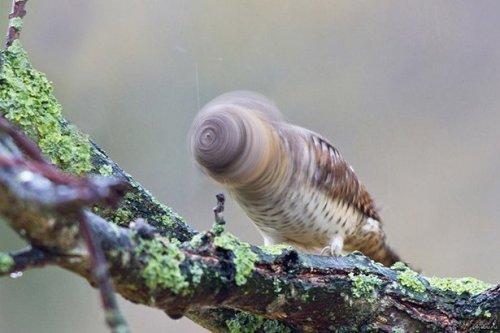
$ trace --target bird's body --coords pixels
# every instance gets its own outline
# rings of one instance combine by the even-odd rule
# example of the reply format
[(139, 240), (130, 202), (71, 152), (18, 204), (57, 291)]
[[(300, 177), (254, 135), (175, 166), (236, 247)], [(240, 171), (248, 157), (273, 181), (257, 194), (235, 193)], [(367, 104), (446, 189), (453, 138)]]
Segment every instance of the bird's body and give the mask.
[(343, 252), (357, 250), (388, 266), (399, 259), (385, 243), (385, 238), (374, 202), (351, 168), (336, 149), (322, 136), (306, 129), (287, 123), (274, 105), (262, 96), (247, 92), (233, 92), (218, 97), (202, 109), (194, 122), (192, 132), (192, 148), (196, 159), (210, 177), (227, 187), (232, 195), (260, 230), (267, 245), (287, 243), (311, 253), (321, 253), (326, 248), (330, 254), (337, 255)]

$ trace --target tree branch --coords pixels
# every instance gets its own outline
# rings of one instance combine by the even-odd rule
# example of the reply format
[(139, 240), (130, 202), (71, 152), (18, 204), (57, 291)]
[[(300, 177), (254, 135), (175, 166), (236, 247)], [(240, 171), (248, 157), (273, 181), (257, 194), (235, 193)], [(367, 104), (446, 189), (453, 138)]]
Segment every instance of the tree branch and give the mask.
[[(177, 318), (186, 313), (195, 315), (211, 309), (213, 317), (215, 308), (236, 309), (250, 312), (277, 321), (257, 319), (239, 314), (237, 323), (248, 322), (272, 325), (282, 330), (323, 331), (331, 327), (349, 329), (359, 328), (387, 330), (397, 327), (408, 330), (437, 331), (467, 331), (494, 327), (498, 318), (500, 293), (500, 285), (476, 296), (473, 288), (463, 292), (446, 292), (432, 287), (428, 281), (402, 265), (393, 269), (386, 268), (357, 253), (339, 258), (303, 255), (291, 249), (265, 249), (249, 246), (224, 232), (217, 236), (211, 231), (199, 234), (190, 241), (181, 243), (167, 239), (157, 234), (141, 233), (134, 229), (118, 227), (87, 210), (85, 214), (96, 240), (104, 249), (118, 291), (132, 301), (164, 309), (171, 317)], [(91, 280), (87, 252), (81, 252), (75, 257), (74, 247), (59, 248), (58, 264)], [(54, 225), (64, 220), (65, 213), (53, 208)], [(5, 179), (0, 171), (0, 184), (5, 184)], [(28, 187), (36, 188), (38, 184), (29, 182)], [(237, 325), (226, 319), (224, 325)], [(46, 220), (41, 213), (36, 220)]]
[[(91, 253), (85, 245), (78, 221), (85, 220), (96, 245), (103, 250), (117, 291), (131, 301), (162, 309), (174, 319), (184, 315), (214, 331), (262, 331), (269, 332), (378, 330), (388, 332), (398, 329), (408, 331), (464, 331), (497, 330), (500, 313), (500, 286), (493, 287), (473, 279), (427, 279), (401, 264), (391, 268), (384, 267), (358, 253), (336, 258), (301, 254), (288, 247), (254, 247), (223, 231), (223, 197), (219, 196), (215, 214), (216, 224), (210, 232), (197, 233), (169, 208), (155, 200), (152, 195), (109, 159), (103, 151), (62, 117), (60, 107), (45, 76), (33, 69), (18, 40), (14, 39), (8, 49), (2, 53), (4, 61), (0, 73), (0, 109), (7, 119), (17, 125), (36, 142), (48, 159), (67, 173), (111, 175), (116, 178), (94, 177), (80, 179), (46, 167), (45, 157), (36, 156), (29, 141), (16, 139), (19, 132), (0, 120), (0, 213), (15, 231), (51, 260), (35, 260), (35, 253), (27, 254), (25, 269), (47, 263), (56, 264), (84, 277), (94, 286), (100, 280), (92, 276)], [(0, 255), (0, 272), (15, 272), (23, 255)], [(123, 182), (130, 188), (117, 208), (109, 207), (112, 194), (123, 190)]]
[(10, 253), (0, 253), (0, 276), (15, 274), (31, 268), (42, 267), (50, 264), (54, 264), (57, 260), (52, 255), (39, 248), (29, 246), (21, 250)]

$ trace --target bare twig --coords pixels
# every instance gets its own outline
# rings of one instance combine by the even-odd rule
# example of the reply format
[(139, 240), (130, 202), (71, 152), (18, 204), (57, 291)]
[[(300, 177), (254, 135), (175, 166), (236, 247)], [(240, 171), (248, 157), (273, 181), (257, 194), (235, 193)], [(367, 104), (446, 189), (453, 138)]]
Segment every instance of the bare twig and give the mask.
[(225, 225), (226, 223), (223, 217), (224, 206), (225, 202), (225, 197), (223, 193), (220, 193), (216, 195), (217, 203), (216, 208), (215, 206), (213, 210), (215, 218), (215, 223), (213, 228), (212, 229), (213, 232), (216, 236), (221, 234), (224, 230)]
[(7, 34), (5, 42), (5, 48), (9, 47), (14, 41), (19, 38), (22, 27), (22, 19), (26, 13), (25, 6), (28, 0), (13, 0), (12, 5), (11, 13), (9, 15), (9, 19), (10, 19), (7, 31)]
[(119, 309), (114, 290), (109, 274), (108, 266), (102, 249), (96, 240), (86, 216), (83, 211), (78, 214), (79, 225), (80, 231), (85, 241), (90, 255), (92, 275), (97, 285), (100, 292), (101, 300), (105, 313), (106, 321), (112, 332), (117, 333), (125, 333), (129, 331), (126, 321)]
[(28, 157), (34, 161), (41, 163), (45, 163), (47, 162), (45, 158), (36, 144), (28, 138), (27, 139), (26, 135), (18, 130), (3, 117), (0, 117), (0, 129), (10, 136), (17, 144), (20, 149), (23, 150), (27, 157)]

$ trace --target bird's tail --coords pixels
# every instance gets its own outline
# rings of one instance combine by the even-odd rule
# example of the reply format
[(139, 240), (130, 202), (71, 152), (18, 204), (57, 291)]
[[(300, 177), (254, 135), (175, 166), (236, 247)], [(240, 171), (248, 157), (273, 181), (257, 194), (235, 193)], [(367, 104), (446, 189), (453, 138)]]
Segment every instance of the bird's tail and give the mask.
[(378, 228), (365, 233), (361, 237), (359, 234), (354, 237), (348, 237), (344, 243), (344, 249), (350, 251), (359, 251), (373, 260), (382, 264), (388, 267), (401, 260), (399, 256), (387, 243), (385, 239), (385, 235), (381, 229)]
[(389, 246), (383, 241), (378, 243), (374, 246), (368, 246), (364, 248), (362, 246), (359, 250), (367, 256), (377, 262), (381, 263), (386, 266), (389, 267), (395, 263), (401, 260), (398, 254)]

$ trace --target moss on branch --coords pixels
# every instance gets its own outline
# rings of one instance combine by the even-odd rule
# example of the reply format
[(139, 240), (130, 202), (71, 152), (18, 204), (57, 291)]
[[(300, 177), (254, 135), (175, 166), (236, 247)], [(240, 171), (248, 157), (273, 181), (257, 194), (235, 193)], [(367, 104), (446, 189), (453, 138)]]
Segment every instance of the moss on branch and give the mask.
[(482, 293), (488, 289), (493, 287), (493, 285), (471, 277), (457, 278), (446, 278), (432, 277), (427, 279), (432, 287), (443, 291), (452, 292), (458, 295), (467, 294), (472, 295), (476, 295)]
[(244, 313), (238, 313), (234, 318), (226, 321), (227, 327), (230, 333), (253, 333), (257, 332), (274, 333), (290, 333), (291, 329), (287, 327), (278, 321), (274, 320), (267, 319), (261, 316)]
[(158, 229), (159, 233), (169, 238), (176, 238), (183, 241), (193, 236), (194, 232), (190, 227), (186, 225), (184, 219), (167, 206), (155, 199), (151, 194), (107, 157), (105, 153), (84, 134), (64, 119), (61, 106), (54, 95), (53, 87), (44, 74), (33, 68), (26, 53), (18, 39), (11, 46), (0, 54), (2, 59), (0, 71), (0, 111), (13, 123), (20, 127), (30, 138), (34, 140), (49, 159), (63, 170), (77, 175), (92, 173), (121, 178), (129, 183), (131, 189), (117, 210), (104, 209), (100, 207), (94, 207), (94, 211), (105, 218), (121, 226), (126, 226), (136, 218), (143, 218)]
[(13, 258), (8, 254), (0, 252), (0, 274), (10, 272), (14, 266), (15, 263)]
[(147, 263), (140, 274), (144, 279), (145, 285), (150, 289), (152, 294), (156, 294), (166, 288), (175, 294), (187, 294), (189, 290), (189, 283), (179, 267), (185, 258), (184, 253), (179, 250), (177, 244), (169, 242), (164, 243), (157, 239), (145, 240), (140, 242), (136, 249), (140, 256), (147, 256)]
[(233, 235), (229, 233), (225, 232), (218, 236), (214, 240), (214, 245), (220, 248), (231, 251), (234, 255), (234, 263), (236, 270), (236, 275), (235, 280), (237, 285), (242, 285), (246, 283), (248, 277), (252, 272), (254, 268), (255, 263), (258, 258), (257, 254), (252, 251), (251, 246), (247, 243), (241, 241)]
[(78, 174), (85, 173), (92, 170), (90, 140), (74, 127), (67, 124), (62, 116), (61, 107), (54, 96), (52, 86), (44, 74), (36, 70), (31, 66), (27, 54), (22, 47), (19, 41), (15, 40), (11, 46), (3, 53), (3, 66), (0, 72), (0, 107), (6, 118), (18, 126), (32, 139), (36, 141), (46, 156), (63, 170)]

